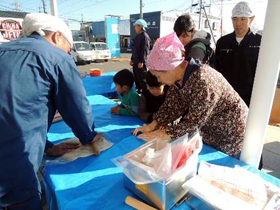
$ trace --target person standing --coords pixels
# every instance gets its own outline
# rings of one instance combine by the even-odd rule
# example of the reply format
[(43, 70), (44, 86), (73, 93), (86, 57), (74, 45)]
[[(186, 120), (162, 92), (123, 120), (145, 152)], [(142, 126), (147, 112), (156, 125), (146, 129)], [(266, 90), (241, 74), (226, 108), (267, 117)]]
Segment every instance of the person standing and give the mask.
[(42, 210), (40, 185), (36, 174), (43, 158), (44, 150), (49, 155), (58, 156), (77, 148), (77, 145), (72, 145), (65, 143), (54, 145), (47, 140), (47, 134), (57, 109), (64, 120), (83, 144), (90, 144), (94, 147), (95, 141), (100, 135), (95, 130), (91, 106), (87, 100), (85, 90), (80, 75), (72, 58), (69, 54), (73, 42), (71, 30), (61, 19), (47, 14), (37, 13), (39, 14), (27, 14), (22, 24), (24, 38), (0, 45), (0, 49), (0, 117), (0, 210)]
[(206, 63), (212, 65), (213, 58), (214, 53), (211, 47), (210, 48), (211, 42), (211, 35), (207, 32), (202, 30), (198, 31), (195, 29), (195, 25), (194, 21), (190, 15), (189, 14), (185, 14), (178, 17), (175, 22), (174, 25), (173, 29), (182, 43), (185, 47), (185, 55), (186, 59), (191, 58), (191, 57), (195, 59), (199, 60), (203, 63)]
[(234, 32), (231, 33), (220, 38), (217, 43), (216, 52), (216, 58), (215, 67), (218, 71), (222, 73), (223, 75), (238, 93), (247, 105), (249, 107), (254, 80), (256, 69), (259, 51), (261, 40), (261, 35), (253, 33), (250, 27), (255, 17), (252, 11), (247, 2), (240, 2), (232, 9), (232, 21)]
[[(250, 28), (253, 21), (255, 17), (252, 10), (247, 2), (240, 2), (232, 9), (232, 22), (234, 30), (231, 34), (226, 35), (220, 38), (217, 43), (216, 52), (216, 56), (215, 69), (222, 73), (223, 75), (241, 97), (248, 107), (250, 106), (250, 102), (256, 69), (259, 52), (261, 41), (261, 35), (253, 33)], [(262, 156), (258, 167), (261, 169), (263, 165)]]
[(146, 32), (147, 25), (146, 21), (142, 19), (138, 19), (134, 24), (135, 30), (137, 35), (134, 39), (131, 59), (130, 63), (133, 67), (133, 71), (135, 79), (136, 88), (139, 94), (140, 93), (144, 91), (148, 89), (147, 88), (144, 80), (146, 72), (147, 72), (146, 63), (150, 48), (150, 40), (149, 36)]

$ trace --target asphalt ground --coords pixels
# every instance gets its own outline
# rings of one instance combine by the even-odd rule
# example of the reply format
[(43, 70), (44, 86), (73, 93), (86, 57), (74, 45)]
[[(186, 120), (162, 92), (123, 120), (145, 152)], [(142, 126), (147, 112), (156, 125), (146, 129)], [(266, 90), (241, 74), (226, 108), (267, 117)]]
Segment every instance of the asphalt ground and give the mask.
[(115, 71), (119, 71), (123, 69), (132, 69), (132, 67), (130, 65), (130, 60), (131, 54), (129, 53), (122, 53), (120, 58), (113, 58), (107, 61), (108, 62), (101, 61), (93, 62), (89, 64), (77, 64), (77, 67), (82, 76), (86, 75), (90, 70), (95, 68), (102, 69), (104, 73), (105, 72)]

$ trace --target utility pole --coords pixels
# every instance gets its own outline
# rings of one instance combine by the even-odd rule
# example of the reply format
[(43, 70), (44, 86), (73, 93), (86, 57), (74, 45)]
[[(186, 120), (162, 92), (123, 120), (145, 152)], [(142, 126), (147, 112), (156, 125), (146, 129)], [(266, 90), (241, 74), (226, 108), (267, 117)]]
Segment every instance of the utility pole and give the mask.
[(221, 0), (221, 23), (219, 24), (221, 24), (220, 28), (221, 36), (223, 36), (223, 0)]
[(143, 19), (143, 14), (142, 10), (143, 6), (142, 0), (140, 0), (140, 19)]
[(199, 30), (201, 30), (201, 26), (202, 14), (202, 0), (200, 0), (199, 7), (200, 7), (199, 10)]
[(210, 24), (208, 16), (205, 9), (204, 5), (203, 4), (203, 9), (206, 19), (208, 26), (209, 29), (214, 43), (216, 47), (216, 43), (212, 29)]
[(211, 15), (211, 8), (212, 0), (210, 0), (209, 3), (209, 13), (207, 14)]
[(46, 7), (45, 0), (42, 0), (43, 10), (44, 13), (48, 13), (46, 11)]
[(50, 0), (51, 12), (51, 13), (53, 16), (57, 16), (58, 18), (58, 11), (57, 4), (57, 0)]
[(17, 11), (21, 11), (19, 2), (16, 0), (15, 0), (13, 4), (15, 8), (14, 10)]

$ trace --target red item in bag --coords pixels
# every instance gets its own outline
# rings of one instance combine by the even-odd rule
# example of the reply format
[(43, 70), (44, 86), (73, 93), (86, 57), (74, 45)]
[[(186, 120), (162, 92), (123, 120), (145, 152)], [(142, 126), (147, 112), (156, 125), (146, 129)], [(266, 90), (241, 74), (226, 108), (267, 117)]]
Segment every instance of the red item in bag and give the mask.
[(188, 147), (184, 152), (179, 162), (178, 163), (178, 164), (176, 168), (178, 168), (185, 164), (188, 159), (194, 152), (193, 148)]

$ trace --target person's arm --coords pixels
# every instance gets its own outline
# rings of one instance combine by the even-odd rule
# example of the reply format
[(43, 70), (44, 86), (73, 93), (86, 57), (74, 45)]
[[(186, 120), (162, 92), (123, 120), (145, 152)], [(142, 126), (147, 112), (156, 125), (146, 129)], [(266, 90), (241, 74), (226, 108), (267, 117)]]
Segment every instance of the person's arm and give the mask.
[(189, 91), (190, 97), (189, 112), (185, 116), (180, 122), (179, 124), (175, 125), (167, 126), (165, 127), (166, 133), (170, 136), (175, 139), (184, 135), (188, 132), (190, 136), (195, 132), (197, 128), (200, 129), (205, 123), (211, 115), (212, 111), (219, 99), (219, 94), (215, 93), (214, 88), (212, 88), (207, 84), (205, 80), (194, 81), (198, 78), (194, 78), (190, 92)]
[(48, 140), (46, 140), (45, 151), (46, 151), (54, 146), (54, 144)]
[(52, 147), (45, 150), (46, 154), (52, 156), (56, 157), (64, 155), (64, 154), (72, 151), (80, 147), (80, 144), (78, 143), (62, 142), (62, 143), (54, 145)]
[(133, 66), (133, 55), (132, 53), (130, 61), (130, 65)]
[(121, 103), (121, 106), (119, 110), (119, 114), (123, 115), (134, 116), (138, 116), (139, 108), (140, 98), (138, 94), (131, 94), (127, 97), (129, 97), (128, 100), (129, 101), (128, 104)]
[(72, 130), (76, 137), (78, 137), (82, 144), (86, 144), (92, 141), (96, 135), (92, 113), (92, 109), (86, 97), (86, 94), (83, 83), (79, 74), (73, 61), (68, 59), (64, 60), (62, 64), (58, 64), (55, 66), (54, 99), (55, 105), (58, 110), (66, 123)]
[(153, 118), (153, 113), (148, 112), (146, 108), (146, 99), (143, 93), (142, 92), (140, 99), (139, 113), (139, 117), (143, 120), (148, 122), (152, 122)]
[(130, 108), (120, 108), (119, 111), (120, 116), (121, 115), (134, 116), (138, 116), (138, 113), (134, 111)]
[(185, 109), (182, 105), (181, 101), (180, 100), (180, 96), (178, 88), (174, 85), (170, 87), (166, 95), (164, 103), (162, 104), (157, 112), (153, 114), (153, 119), (156, 120), (159, 126), (164, 126), (176, 120), (184, 114), (185, 110)]
[(206, 48), (205, 44), (201, 43), (203, 42), (199, 42), (194, 45), (192, 47), (189, 54), (188, 53), (187, 58), (193, 57), (191, 58), (197, 59), (201, 61), (203, 61), (205, 57), (206, 53)]

